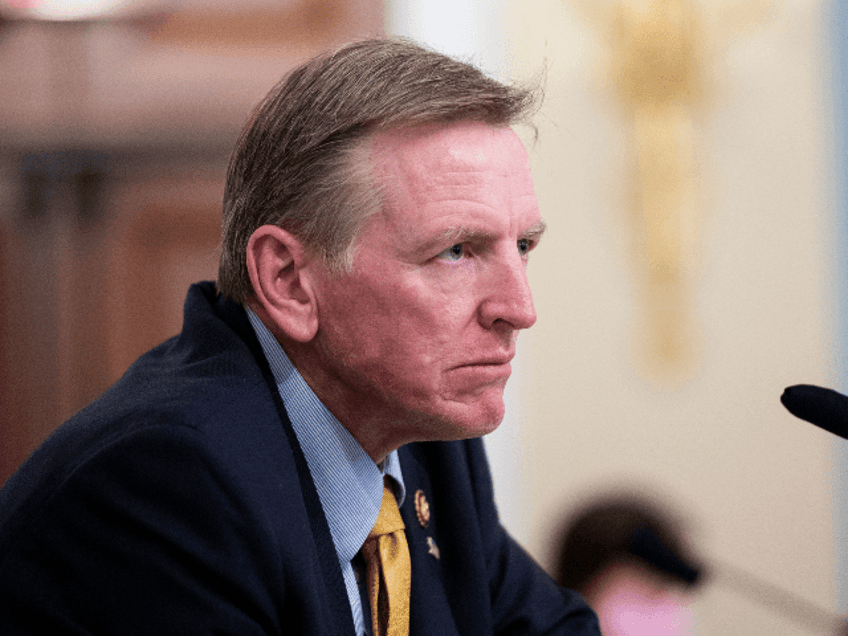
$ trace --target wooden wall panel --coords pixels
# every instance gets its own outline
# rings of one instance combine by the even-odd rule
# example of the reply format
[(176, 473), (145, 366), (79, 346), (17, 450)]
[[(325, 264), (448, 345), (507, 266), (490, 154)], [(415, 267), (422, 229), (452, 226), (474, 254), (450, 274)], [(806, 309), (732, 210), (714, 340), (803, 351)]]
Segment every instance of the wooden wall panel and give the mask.
[(139, 355), (181, 330), (183, 304), (189, 284), (202, 280), (214, 280), (216, 276), (220, 238), (220, 194), (223, 189), (223, 180), (213, 175), (199, 178), (167, 181), (142, 179), (126, 188), (114, 205), (122, 210), (123, 219), (113, 231), (113, 247), (107, 285), (110, 322), (108, 368), (110, 382), (116, 380)]
[(299, 0), (282, 4), (272, 16), (223, 0), (202, 14), (188, 7), (166, 18), (69, 30), (34, 21), (11, 22), (0, 45), (0, 81), (21, 87), (0, 104), (0, 320), (0, 485), (54, 428), (106, 389), (137, 356), (180, 330), (185, 293), (192, 282), (216, 277), (225, 158), (251, 107), (290, 66), (321, 51), (382, 32), (382, 3), (378, 0)]

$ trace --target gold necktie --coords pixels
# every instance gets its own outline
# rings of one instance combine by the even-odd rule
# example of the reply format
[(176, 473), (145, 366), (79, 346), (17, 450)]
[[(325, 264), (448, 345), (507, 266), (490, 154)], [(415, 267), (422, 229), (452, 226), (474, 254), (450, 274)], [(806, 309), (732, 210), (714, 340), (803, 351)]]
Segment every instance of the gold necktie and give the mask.
[(374, 636), (408, 636), (411, 575), (411, 567), (408, 547), (404, 531), (404, 526), (394, 494), (388, 486), (384, 486), (382, 505), (375, 525), (364, 544), (362, 550), (367, 566), (367, 583)]

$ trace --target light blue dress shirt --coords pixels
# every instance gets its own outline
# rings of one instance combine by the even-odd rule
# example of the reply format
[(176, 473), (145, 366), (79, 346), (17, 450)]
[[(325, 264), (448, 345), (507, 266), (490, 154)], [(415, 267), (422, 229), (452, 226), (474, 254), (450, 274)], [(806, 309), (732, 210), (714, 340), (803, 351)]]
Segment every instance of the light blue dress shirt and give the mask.
[(397, 451), (393, 451), (379, 468), (343, 425), (336, 419), (317, 397), (293, 365), (276, 339), (252, 311), (247, 308), (247, 315), (261, 345), (308, 465), (324, 511), (339, 559), (352, 611), (357, 635), (366, 633), (365, 621), (359, 588), (351, 561), (361, 548), (376, 521), (382, 503), (384, 476), (391, 476), (397, 484), (396, 494), (399, 506), (406, 496)]

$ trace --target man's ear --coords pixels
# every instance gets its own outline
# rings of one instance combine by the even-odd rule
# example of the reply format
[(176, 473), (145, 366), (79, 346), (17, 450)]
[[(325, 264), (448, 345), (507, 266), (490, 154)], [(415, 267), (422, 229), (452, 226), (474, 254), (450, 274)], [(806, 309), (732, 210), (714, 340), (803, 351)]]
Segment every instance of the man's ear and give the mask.
[(281, 334), (295, 341), (304, 343), (310, 341), (315, 336), (318, 326), (317, 304), (308, 269), (313, 259), (296, 237), (281, 228), (271, 225), (263, 225), (254, 232), (249, 240), (246, 254), (248, 271), (254, 292), (253, 302), (257, 305), (257, 313), (275, 335)]

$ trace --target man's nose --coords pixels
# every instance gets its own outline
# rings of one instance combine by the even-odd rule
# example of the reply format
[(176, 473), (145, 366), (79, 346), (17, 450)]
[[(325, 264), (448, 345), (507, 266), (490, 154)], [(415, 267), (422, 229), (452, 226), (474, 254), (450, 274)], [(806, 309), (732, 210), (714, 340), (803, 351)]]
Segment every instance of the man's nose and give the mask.
[(493, 328), (499, 325), (509, 326), (514, 330), (527, 329), (536, 322), (536, 315), (526, 271), (526, 262), (516, 253), (514, 257), (494, 264), (489, 273), (484, 296), (479, 308), (480, 320), (484, 327)]

